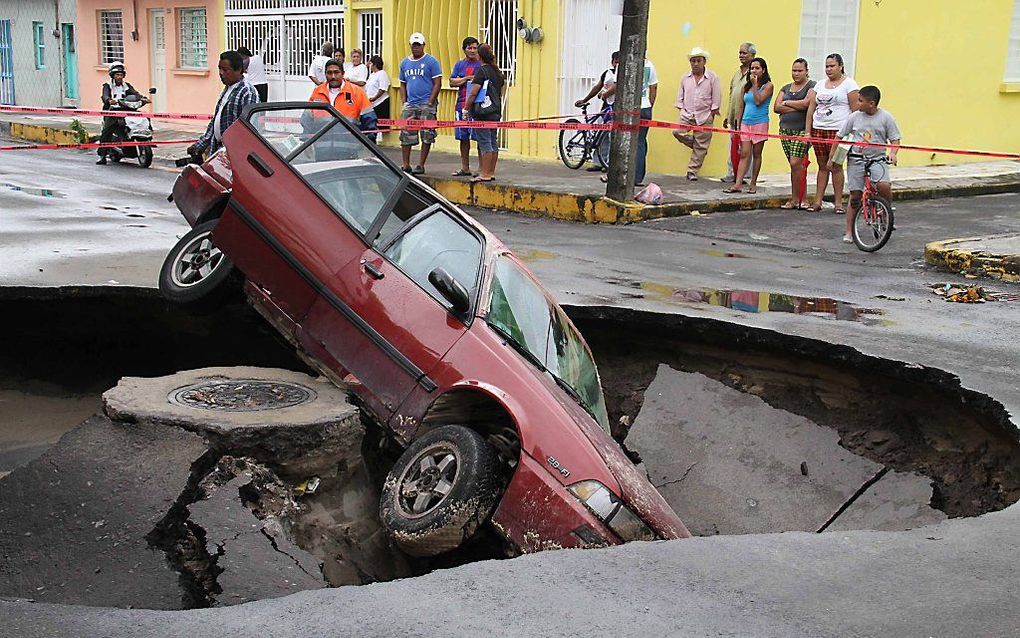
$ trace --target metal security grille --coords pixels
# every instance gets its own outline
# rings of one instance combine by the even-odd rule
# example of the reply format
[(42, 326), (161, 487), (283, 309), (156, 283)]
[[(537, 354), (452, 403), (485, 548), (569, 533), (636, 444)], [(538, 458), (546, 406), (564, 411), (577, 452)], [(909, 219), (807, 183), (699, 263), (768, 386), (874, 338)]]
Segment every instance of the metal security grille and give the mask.
[[(482, 21), (479, 27), (480, 39), (483, 43), (487, 43), (492, 47), (496, 62), (505, 77), (507, 89), (502, 100), (503, 119), (508, 119), (506, 111), (510, 89), (515, 84), (515, 77), (517, 53), (517, 33), (516, 22), (518, 18), (518, 0), (479, 0), (479, 15)], [(508, 129), (498, 129), (498, 143), (501, 149), (507, 147)]]
[(294, 13), (304, 11), (320, 12), (325, 11), (343, 11), (343, 0), (225, 0), (225, 12), (228, 14), (233, 13), (250, 15), (254, 13)]
[(343, 15), (329, 17), (311, 16), (288, 16), (284, 20), (287, 37), (286, 58), (286, 74), (293, 76), (306, 76), (308, 67), (313, 57), (319, 54), (323, 43), (328, 41), (339, 47), (344, 46), (344, 20)]
[(227, 49), (234, 50), (241, 46), (247, 47), (254, 52), (262, 51), (267, 73), (271, 79), (275, 76), (279, 78), (281, 74), (280, 64), (282, 43), (280, 36), (282, 29), (282, 18), (273, 16), (259, 17), (242, 17), (228, 16), (226, 20), (227, 36)]
[(114, 11), (103, 10), (99, 12), (100, 24), (100, 41), (101, 63), (124, 62), (124, 37), (122, 17), (122, 12), (118, 10)]
[(11, 19), (0, 20), (0, 104), (15, 105), (15, 91), (13, 71), (13, 59), (11, 35)]
[(1015, 0), (1012, 15), (1011, 25), (1009, 35), (1007, 54), (1007, 59), (1004, 76), (1004, 81), (1009, 82), (1020, 82), (1020, 0)]
[(565, 0), (562, 14), (564, 29), (559, 70), (560, 114), (578, 113), (578, 109), (574, 105), (575, 101), (585, 96), (609, 66), (612, 52), (619, 50), (620, 34), (622, 23), (623, 0)]
[(826, 56), (832, 53), (838, 53), (843, 57), (846, 74), (852, 77), (854, 70), (858, 30), (859, 0), (804, 0), (802, 7), (799, 50), (801, 56), (808, 61), (810, 70), (815, 77), (824, 77), (824, 63)]
[(208, 67), (207, 32), (207, 17), (205, 8), (186, 8), (179, 10), (178, 16), (179, 26), (179, 40), (180, 64), (181, 68), (204, 69)]
[(359, 12), (359, 24), (360, 46), (363, 49), (366, 60), (373, 55), (381, 55), (382, 51), (382, 14), (381, 10), (367, 10)]

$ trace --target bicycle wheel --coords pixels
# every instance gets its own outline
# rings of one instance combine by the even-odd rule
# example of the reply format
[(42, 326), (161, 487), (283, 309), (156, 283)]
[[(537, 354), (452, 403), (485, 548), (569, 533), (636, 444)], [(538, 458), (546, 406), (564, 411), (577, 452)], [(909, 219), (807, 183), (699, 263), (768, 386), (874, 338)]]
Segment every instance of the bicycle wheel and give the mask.
[(868, 198), (866, 206), (859, 207), (854, 214), (852, 238), (857, 247), (861, 250), (867, 252), (873, 252), (878, 250), (886, 244), (891, 236), (894, 222), (891, 204), (886, 199), (873, 195)]
[(601, 163), (601, 166), (608, 167), (609, 165), (609, 160), (610, 144), (603, 142), (609, 134), (605, 131), (599, 131), (593, 143), (593, 154), (597, 162)]
[[(589, 148), (587, 142), (587, 132), (582, 130), (576, 130), (564, 129), (559, 132), (559, 141), (558, 150), (561, 159), (566, 166), (571, 169), (578, 169), (587, 161), (589, 154)], [(575, 118), (569, 118), (564, 123), (580, 124), (581, 122)]]

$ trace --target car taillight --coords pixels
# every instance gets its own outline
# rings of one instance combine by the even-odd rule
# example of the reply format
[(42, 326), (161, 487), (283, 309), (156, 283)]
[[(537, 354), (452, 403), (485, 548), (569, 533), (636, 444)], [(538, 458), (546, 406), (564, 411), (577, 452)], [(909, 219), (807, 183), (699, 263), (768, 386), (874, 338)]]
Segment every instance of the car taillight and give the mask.
[(659, 540), (658, 535), (652, 530), (636, 515), (628, 508), (604, 485), (597, 481), (587, 480), (568, 486), (568, 490), (573, 494), (590, 510), (611, 529), (625, 541), (644, 541)]

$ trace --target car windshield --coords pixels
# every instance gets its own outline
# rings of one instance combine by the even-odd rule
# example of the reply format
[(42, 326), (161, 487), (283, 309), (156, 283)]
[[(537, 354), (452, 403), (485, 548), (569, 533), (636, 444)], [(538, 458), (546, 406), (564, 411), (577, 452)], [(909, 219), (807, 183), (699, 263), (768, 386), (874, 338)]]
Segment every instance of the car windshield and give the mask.
[(535, 364), (552, 375), (563, 388), (592, 415), (602, 428), (609, 432), (609, 424), (598, 372), (588, 347), (564, 313), (520, 267), (504, 256), (496, 260), (493, 272), (490, 301), (487, 322)]

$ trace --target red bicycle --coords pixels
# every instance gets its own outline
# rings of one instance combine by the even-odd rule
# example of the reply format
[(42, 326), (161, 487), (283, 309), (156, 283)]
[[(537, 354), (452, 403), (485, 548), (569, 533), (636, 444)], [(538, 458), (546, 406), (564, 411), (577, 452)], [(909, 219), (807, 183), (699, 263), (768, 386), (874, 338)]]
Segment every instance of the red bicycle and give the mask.
[(867, 252), (874, 252), (883, 247), (889, 240), (894, 229), (893, 209), (890, 202), (879, 194), (870, 177), (870, 169), (873, 164), (888, 160), (884, 158), (865, 158), (865, 186), (860, 204), (854, 212), (852, 231), (852, 240), (860, 250)]

